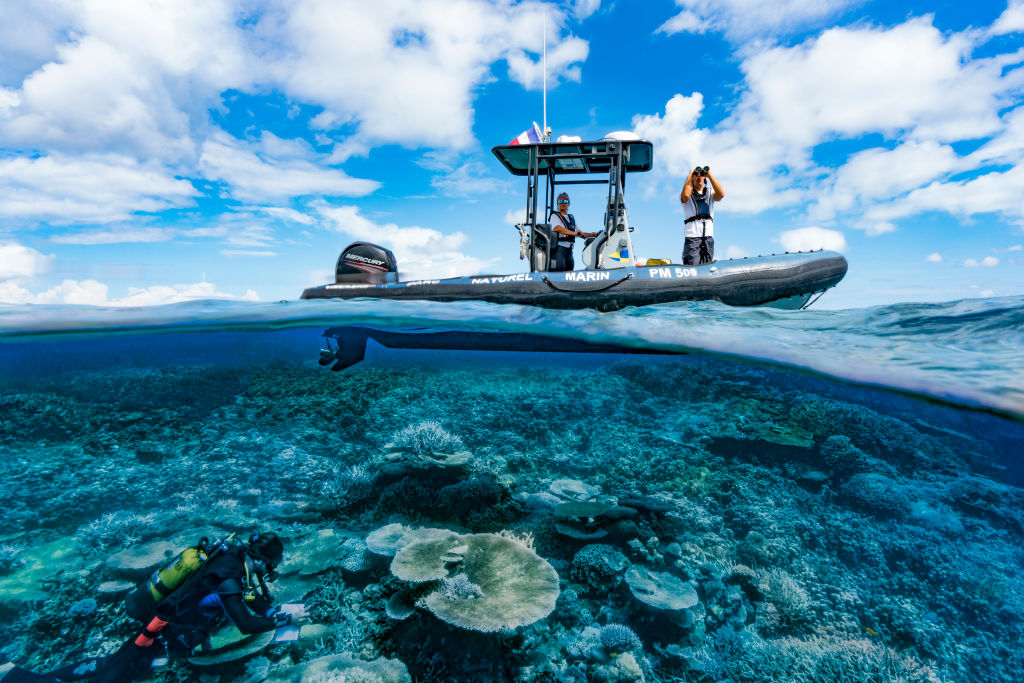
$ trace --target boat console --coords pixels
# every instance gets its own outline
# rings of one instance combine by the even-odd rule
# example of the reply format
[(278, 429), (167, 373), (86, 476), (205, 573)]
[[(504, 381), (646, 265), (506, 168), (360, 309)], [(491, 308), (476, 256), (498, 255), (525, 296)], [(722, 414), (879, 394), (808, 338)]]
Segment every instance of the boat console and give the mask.
[[(626, 176), (630, 173), (650, 171), (653, 164), (653, 144), (630, 134), (618, 133), (599, 141), (563, 142), (496, 146), (492, 151), (505, 168), (515, 176), (525, 176), (527, 180), (526, 219), (516, 227), (528, 228), (530, 232), (528, 247), (531, 272), (545, 271), (550, 263), (556, 241), (546, 220), (555, 210), (555, 199), (561, 186), (584, 184), (603, 184), (608, 187), (603, 224), (598, 236), (585, 243), (582, 260), (586, 271), (633, 266), (635, 258), (624, 195)], [(542, 210), (538, 213), (541, 193), (544, 197)]]

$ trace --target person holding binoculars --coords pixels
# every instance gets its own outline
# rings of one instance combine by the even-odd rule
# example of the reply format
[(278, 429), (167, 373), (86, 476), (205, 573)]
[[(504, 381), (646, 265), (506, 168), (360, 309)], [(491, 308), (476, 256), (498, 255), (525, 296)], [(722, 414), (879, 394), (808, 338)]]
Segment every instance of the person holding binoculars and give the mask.
[[(724, 199), (724, 190), (711, 173), (708, 166), (698, 166), (690, 172), (680, 194), (680, 199), (684, 209), (684, 238), (683, 265), (694, 265), (711, 263), (714, 259), (713, 216), (715, 203)], [(709, 180), (711, 187), (706, 186)]]

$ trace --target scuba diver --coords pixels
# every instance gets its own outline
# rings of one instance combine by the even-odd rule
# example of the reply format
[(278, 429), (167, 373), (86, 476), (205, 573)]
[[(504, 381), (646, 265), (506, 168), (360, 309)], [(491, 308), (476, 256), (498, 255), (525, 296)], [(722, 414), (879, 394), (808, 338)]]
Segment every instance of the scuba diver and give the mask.
[(246, 545), (231, 545), (224, 543), (212, 548), (208, 560), (183, 587), (161, 602), (145, 616), (147, 610), (129, 607), (132, 615), (148, 624), (144, 632), (161, 633), (169, 655), (189, 656), (196, 647), (209, 642), (209, 634), (222, 623), (225, 616), (244, 634), (253, 634), (277, 629), (305, 616), (302, 610), (293, 615), (274, 606), (267, 584), (277, 578), (276, 570), (283, 558), (283, 544), (276, 533), (253, 534)]
[(203, 538), (196, 547), (188, 548), (129, 593), (126, 599), (127, 613), (144, 624), (141, 631), (109, 657), (95, 657), (40, 675), (16, 666), (0, 666), (0, 683), (55, 683), (84, 680), (94, 683), (121, 683), (147, 677), (156, 659), (168, 656), (188, 656), (200, 645), (208, 644), (210, 635), (226, 618), (245, 634), (269, 631), (306, 617), (302, 607), (292, 613), (275, 607), (266, 584), (277, 578), (276, 570), (283, 558), (283, 544), (277, 533), (254, 533), (245, 544), (231, 542), (233, 536), (210, 544)]

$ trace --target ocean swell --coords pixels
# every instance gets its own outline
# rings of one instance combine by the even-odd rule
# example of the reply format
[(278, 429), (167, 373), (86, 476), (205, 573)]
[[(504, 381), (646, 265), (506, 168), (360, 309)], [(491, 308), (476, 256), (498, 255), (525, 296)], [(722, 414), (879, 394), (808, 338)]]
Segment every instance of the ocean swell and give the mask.
[(455, 330), (520, 333), (685, 353), (721, 354), (812, 371), (851, 382), (872, 385), (1024, 418), (1024, 296), (927, 304), (903, 304), (837, 311), (788, 311), (766, 308), (735, 308), (712, 302), (684, 302), (602, 313), (589, 310), (558, 311), (522, 306), (470, 302), (450, 303), (365, 300), (261, 302), (199, 301), (156, 307), (123, 309), (76, 306), (0, 306), (0, 340), (12, 341), (54, 337), (226, 331), (258, 331), (326, 326), (365, 326), (391, 330)]

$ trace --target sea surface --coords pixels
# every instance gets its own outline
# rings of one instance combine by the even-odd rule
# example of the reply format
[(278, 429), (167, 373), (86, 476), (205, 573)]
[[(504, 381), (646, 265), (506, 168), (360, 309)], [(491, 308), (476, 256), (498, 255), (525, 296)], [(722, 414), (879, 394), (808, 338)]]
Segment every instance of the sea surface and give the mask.
[[(147, 676), (151, 681), (733, 681), (1022, 681), (1024, 663), (1024, 296), (832, 311), (732, 308), (714, 303), (679, 303), (604, 313), (471, 303), (355, 301), (195, 302), (148, 308), (0, 305), (0, 661), (38, 672), (113, 652), (140, 630), (125, 611), (125, 593), (198, 539), (274, 531), (285, 540), (285, 560), (271, 589), (277, 602), (304, 604), (309, 616), (302, 630), (246, 637), (227, 624), (192, 659), (174, 658)], [(415, 348), (438, 335), (494, 350)], [(362, 355), (339, 330), (373, 331)]]

